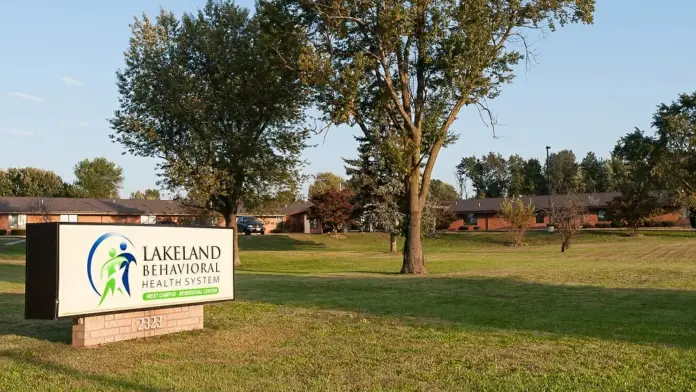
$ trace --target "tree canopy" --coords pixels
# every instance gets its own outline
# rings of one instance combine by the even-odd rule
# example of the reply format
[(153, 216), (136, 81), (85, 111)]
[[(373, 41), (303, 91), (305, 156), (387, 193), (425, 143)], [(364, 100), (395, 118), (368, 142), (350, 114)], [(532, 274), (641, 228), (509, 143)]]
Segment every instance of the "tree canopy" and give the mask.
[(139, 18), (131, 25), (132, 35), (129, 48), (125, 53), (126, 67), (117, 73), (117, 85), (120, 97), (118, 109), (111, 120), (114, 140), (124, 146), (128, 152), (136, 155), (159, 158), (162, 162), (158, 166), (162, 186), (174, 194), (186, 193), (186, 199), (201, 203), (200, 207), (220, 212), (229, 226), (235, 226), (237, 210), (241, 204), (251, 212), (297, 184), (302, 162), (300, 155), (310, 133), (304, 127), (304, 112), (308, 96), (298, 76), (275, 54), (280, 51), (290, 63), (299, 55), (300, 43), (293, 35), (273, 33), (275, 29), (283, 30), (283, 23), (266, 23), (259, 14), (252, 18), (248, 11), (229, 1), (210, 1), (196, 13), (184, 14), (179, 20), (170, 12), (162, 10), (154, 21), (146, 16)]
[(137, 191), (133, 193), (130, 194), (130, 199), (151, 200), (160, 200), (161, 196), (159, 190), (155, 189), (147, 189), (144, 191)]
[(103, 157), (99, 157), (92, 160), (86, 159), (77, 163), (74, 168), (74, 172), (76, 179), (74, 184), (78, 192), (82, 197), (95, 198), (119, 198), (119, 193), (124, 179), (121, 167)]
[(309, 198), (324, 193), (330, 189), (341, 190), (343, 186), (344, 180), (339, 176), (333, 173), (329, 172), (323, 172), (317, 174), (313, 182), (310, 186), (308, 192)]
[(552, 153), (549, 158), (549, 174), (553, 194), (560, 194), (577, 193), (583, 191), (583, 186), (579, 170), (580, 166), (576, 161), (576, 157), (572, 150), (562, 150), (556, 153)]
[(653, 117), (653, 126), (657, 132), (656, 142), (657, 148), (655, 153), (656, 167), (656, 172), (668, 182), (669, 187), (676, 192), (682, 204), (691, 208), (696, 208), (696, 92), (689, 94), (681, 94), (678, 99), (670, 104), (661, 104)]
[(430, 184), (430, 188), (429, 195), (430, 200), (437, 202), (442, 202), (455, 201), (459, 199), (458, 192), (454, 186), (441, 180), (437, 179), (433, 179)]
[(486, 109), (485, 100), (497, 97), (503, 85), (513, 80), (513, 67), (524, 57), (524, 30), (544, 28), (553, 31), (559, 25), (576, 22), (592, 23), (594, 0), (469, 1), (437, 0), (426, 2), (376, 0), (372, 1), (320, 0), (267, 0), (260, 2), (260, 10), (278, 17), (279, 23), (295, 27), (289, 35), (301, 36), (308, 41), (301, 60), (293, 65), (315, 89), (317, 106), (330, 123), (356, 124), (364, 131), (383, 125), (385, 116), (397, 131), (395, 138), (404, 141), (393, 153), (407, 163), (408, 175), (406, 184), (407, 228), (402, 273), (426, 273), (421, 236), (421, 216), (427, 200), (432, 172), (441, 150), (456, 139), (451, 127), (463, 107), (471, 105)]
[(63, 182), (62, 178), (52, 171), (28, 167), (26, 168), (10, 168), (5, 171), (0, 170), (0, 196), (31, 197), (60, 197), (65, 196), (65, 190), (67, 185)]

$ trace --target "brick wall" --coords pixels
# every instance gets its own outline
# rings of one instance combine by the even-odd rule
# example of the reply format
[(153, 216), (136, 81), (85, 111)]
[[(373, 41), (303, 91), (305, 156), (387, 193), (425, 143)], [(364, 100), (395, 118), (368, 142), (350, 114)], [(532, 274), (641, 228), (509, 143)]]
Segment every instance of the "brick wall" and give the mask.
[[(86, 347), (126, 340), (142, 338), (198, 329), (204, 329), (204, 305), (199, 305), (130, 312), (107, 315), (91, 316), (73, 319), (72, 336), (72, 346), (77, 347)], [(150, 328), (145, 328), (149, 322)]]
[(8, 215), (0, 215), (0, 229), (4, 229), (5, 230), (9, 229), (9, 220)]
[(34, 223), (56, 222), (60, 222), (60, 215), (48, 215), (44, 216), (40, 215), (27, 215), (27, 224)]

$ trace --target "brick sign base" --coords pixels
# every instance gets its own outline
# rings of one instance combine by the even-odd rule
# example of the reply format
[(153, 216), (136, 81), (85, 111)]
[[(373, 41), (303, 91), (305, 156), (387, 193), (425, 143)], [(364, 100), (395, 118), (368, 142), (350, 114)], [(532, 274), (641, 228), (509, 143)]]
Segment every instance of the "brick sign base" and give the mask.
[(195, 305), (162, 309), (130, 312), (96, 316), (77, 317), (73, 319), (72, 336), (72, 347), (86, 347), (126, 340), (142, 338), (198, 329), (204, 329), (204, 305)]

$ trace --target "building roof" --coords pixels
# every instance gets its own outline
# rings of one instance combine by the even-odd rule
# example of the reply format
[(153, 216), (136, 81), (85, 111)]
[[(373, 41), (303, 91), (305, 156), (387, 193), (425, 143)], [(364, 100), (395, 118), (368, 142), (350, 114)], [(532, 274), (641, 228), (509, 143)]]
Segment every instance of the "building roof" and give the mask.
[[(552, 199), (551, 203), (557, 205), (563, 204), (569, 198), (575, 199), (588, 208), (601, 208), (605, 207), (616, 197), (621, 196), (620, 192), (609, 192), (605, 193), (589, 193), (573, 195), (552, 195)], [(504, 198), (491, 198), (487, 199), (475, 199), (459, 200), (453, 207), (453, 212), (458, 213), (492, 212), (500, 210), (500, 205)], [(549, 195), (543, 196), (522, 196), (520, 199), (526, 204), (531, 203), (538, 209), (549, 209)]]
[(194, 215), (194, 211), (178, 202), (167, 200), (108, 199), (64, 198), (24, 197), (0, 197), (0, 213), (43, 214), (81, 214), (106, 215)]

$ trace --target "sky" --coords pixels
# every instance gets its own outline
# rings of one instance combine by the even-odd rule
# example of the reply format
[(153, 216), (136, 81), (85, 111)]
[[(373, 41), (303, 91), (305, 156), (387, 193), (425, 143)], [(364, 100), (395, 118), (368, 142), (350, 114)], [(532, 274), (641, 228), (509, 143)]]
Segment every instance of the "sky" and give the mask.
[[(618, 139), (636, 127), (648, 130), (657, 105), (675, 100), (680, 93), (696, 91), (696, 53), (693, 49), (693, 39), (696, 35), (696, 2), (689, 0), (642, 1), (620, 0), (598, 0), (594, 26), (572, 25), (543, 36), (529, 35), (537, 59), (530, 67), (520, 66), (513, 84), (504, 86), (501, 96), (488, 104), (499, 122), (495, 137), (473, 108), (463, 109), (453, 127), (460, 140), (439, 154), (433, 177), (455, 184), (454, 168), (463, 157), (498, 152), (506, 156), (518, 154), (526, 158), (544, 158), (547, 144), (555, 151), (572, 148), (579, 160), (589, 151), (606, 158)], [(0, 168), (31, 166), (53, 170), (67, 181), (74, 181), (73, 167), (79, 160), (103, 156), (123, 167), (125, 179), (121, 195), (126, 197), (133, 191), (156, 187), (155, 160), (122, 154), (124, 149), (110, 140), (109, 120), (118, 104), (115, 72), (123, 66), (123, 51), (127, 48), (133, 16), (144, 13), (155, 16), (161, 7), (179, 14), (194, 11), (204, 4), (204, 0), (123, 0), (107, 2), (88, 0), (46, 0), (20, 1), (0, 0), (0, 15), (5, 16), (0, 24)], [(315, 137), (311, 142), (317, 146), (304, 151), (307, 175), (328, 171), (345, 174), (342, 158), (356, 157), (355, 130), (347, 127), (334, 127), (326, 134)], [(253, 8), (253, 0), (241, 0), (237, 4)]]

